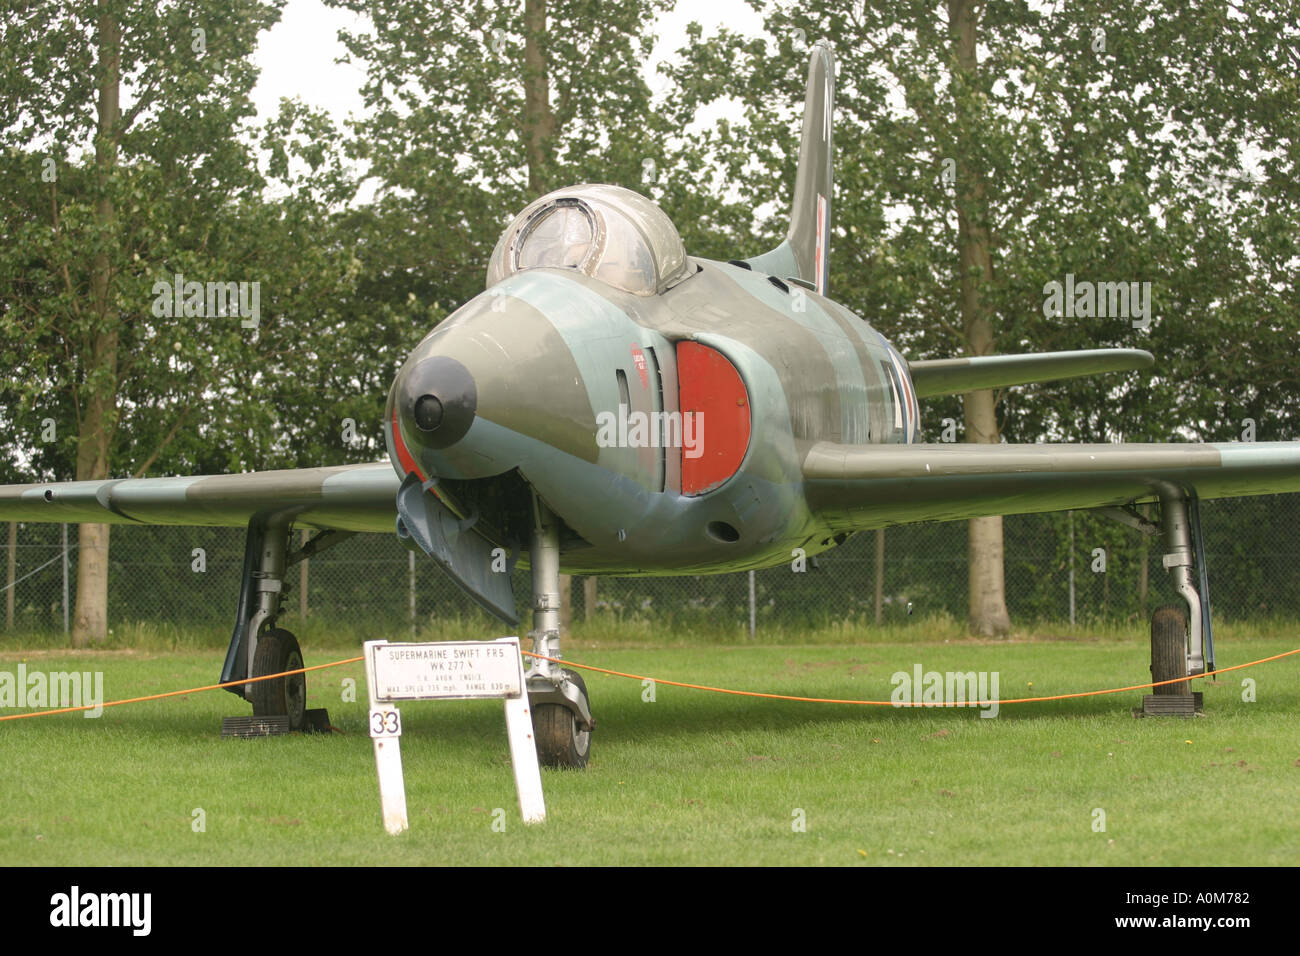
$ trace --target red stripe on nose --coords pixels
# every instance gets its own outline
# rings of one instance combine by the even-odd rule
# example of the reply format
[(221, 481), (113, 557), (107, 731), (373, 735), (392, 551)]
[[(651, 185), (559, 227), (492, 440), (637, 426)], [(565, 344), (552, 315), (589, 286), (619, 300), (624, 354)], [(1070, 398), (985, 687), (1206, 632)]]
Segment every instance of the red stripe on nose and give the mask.
[(391, 427), (394, 449), (396, 453), (404, 474), (414, 472), (422, 482), (426, 480), (426, 477), (407, 448), (403, 439), (398, 421), (396, 410), (394, 410)]

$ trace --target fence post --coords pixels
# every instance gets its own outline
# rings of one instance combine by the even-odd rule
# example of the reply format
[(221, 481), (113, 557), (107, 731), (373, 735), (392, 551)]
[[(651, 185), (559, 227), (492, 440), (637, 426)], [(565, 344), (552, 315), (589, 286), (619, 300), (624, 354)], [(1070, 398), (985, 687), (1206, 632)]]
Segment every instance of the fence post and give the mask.
[(62, 591), (63, 627), (65, 635), (69, 633), (69, 587), (67, 526), (65, 522), (61, 526), (62, 548)]
[[(299, 615), (304, 621), (308, 614), (309, 559), (305, 558), (300, 563), (301, 570), (300, 572)], [(308, 542), (308, 530), (304, 528), (301, 532), (301, 545), (305, 547)]]
[(751, 570), (748, 573), (748, 593), (749, 615), (749, 636), (751, 640), (755, 637), (756, 629), (756, 598), (755, 571)]
[[(1139, 606), (1142, 619), (1146, 621), (1147, 617), (1149, 579), (1149, 552), (1148, 535), (1140, 535), (1140, 561), (1139, 566), (1138, 589)], [(1144, 518), (1150, 519), (1150, 510), (1148, 505), (1141, 505), (1138, 509)]]
[(6, 630), (12, 630), (14, 625), (14, 599), (16, 564), (17, 530), (17, 522), (9, 521), (8, 538), (6, 586)]
[(561, 573), (559, 577), (559, 586), (561, 602), (560, 613), (561, 630), (567, 635), (572, 626), (572, 579), (571, 575)]
[(584, 580), (584, 619), (590, 621), (594, 619), (597, 597), (597, 578), (594, 576), (587, 576)]
[(415, 551), (408, 551), (408, 562), (409, 596), (408, 594), (410, 630), (413, 639), (416, 634), (416, 595), (415, 572)]
[(875, 551), (875, 578), (874, 583), (875, 623), (878, 627), (882, 623), (883, 607), (884, 559), (885, 530), (881, 528), (876, 530)]
[(1073, 510), (1068, 513), (1069, 543), (1069, 570), (1068, 574), (1069, 588), (1069, 617), (1071, 626), (1075, 626), (1076, 618), (1075, 609), (1076, 605), (1075, 596), (1075, 548)]

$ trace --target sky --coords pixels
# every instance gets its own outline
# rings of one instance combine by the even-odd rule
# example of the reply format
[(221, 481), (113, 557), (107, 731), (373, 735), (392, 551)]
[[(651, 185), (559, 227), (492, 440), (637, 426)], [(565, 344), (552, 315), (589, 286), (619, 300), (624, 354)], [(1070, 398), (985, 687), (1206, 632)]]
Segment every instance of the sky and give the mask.
[[(259, 125), (276, 116), (281, 97), (297, 97), (310, 106), (326, 110), (339, 128), (351, 116), (365, 112), (360, 90), (365, 78), (360, 64), (335, 62), (347, 53), (337, 36), (340, 29), (365, 29), (366, 19), (347, 11), (329, 7), (320, 0), (287, 0), (280, 21), (261, 37), (253, 59), (261, 74), (252, 94)], [(657, 65), (687, 44), (687, 25), (694, 20), (702, 24), (704, 37), (712, 36), (724, 23), (730, 30), (762, 35), (762, 17), (742, 0), (712, 0), (707, 4), (680, 2), (658, 20), (653, 32), (658, 38), (643, 74), (652, 91), (665, 80), (657, 73)], [(695, 125), (707, 126), (724, 117), (737, 121), (741, 114), (739, 105), (721, 101), (699, 112)], [(364, 179), (353, 203), (366, 204), (373, 200), (380, 183)]]
[[(336, 36), (340, 28), (354, 28), (365, 21), (348, 11), (329, 8), (319, 0), (287, 0), (280, 22), (262, 36), (254, 60), (261, 72), (253, 97), (261, 122), (274, 116), (281, 97), (298, 97), (310, 105), (327, 110), (337, 123), (363, 111), (359, 90), (365, 76), (357, 64), (341, 64), (334, 62), (346, 52)], [(761, 33), (761, 17), (741, 0), (710, 0), (708, 4), (680, 3), (659, 21), (654, 32), (660, 37), (645, 72), (647, 82), (655, 79), (654, 65), (686, 43), (686, 26), (692, 19), (700, 22), (707, 37), (724, 24), (734, 30)]]

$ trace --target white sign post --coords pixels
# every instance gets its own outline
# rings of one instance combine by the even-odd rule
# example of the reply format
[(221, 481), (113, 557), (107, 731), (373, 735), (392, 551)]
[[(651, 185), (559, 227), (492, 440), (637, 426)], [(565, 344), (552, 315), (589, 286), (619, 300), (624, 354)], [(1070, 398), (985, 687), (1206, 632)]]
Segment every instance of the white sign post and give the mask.
[(525, 823), (544, 822), (545, 810), (540, 773), (518, 637), (506, 637), (491, 641), (413, 643), (365, 642), (364, 650), (370, 705), (370, 734), (373, 739), (385, 830), (394, 835), (409, 828), (400, 750), (401, 720), (396, 701), (503, 698), (509, 744), (521, 814)]

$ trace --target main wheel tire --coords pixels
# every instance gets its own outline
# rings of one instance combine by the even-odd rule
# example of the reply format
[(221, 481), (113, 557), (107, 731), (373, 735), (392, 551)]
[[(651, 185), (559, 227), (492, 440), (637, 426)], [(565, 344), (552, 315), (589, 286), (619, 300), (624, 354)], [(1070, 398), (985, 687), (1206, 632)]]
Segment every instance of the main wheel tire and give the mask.
[[(1165, 605), (1155, 611), (1151, 620), (1151, 672), (1153, 683), (1187, 677), (1187, 626), (1185, 609), (1177, 605)], [(1154, 695), (1180, 695), (1190, 693), (1186, 681), (1151, 688)]]
[[(590, 730), (579, 730), (573, 712), (562, 704), (544, 703), (533, 706), (533, 725), (539, 760), (543, 766), (567, 769), (583, 769), (587, 764), (590, 751)], [(580, 675), (570, 670), (564, 670), (565, 676), (577, 686), (584, 700), (590, 705), (585, 683)]]
[[(306, 675), (300, 673), (277, 679), (261, 681), (251, 684), (253, 712), (255, 716), (273, 716), (288, 715), (291, 730), (300, 730), (305, 724), (306, 702)], [(251, 677), (256, 677), (304, 668), (301, 651), (294, 635), (286, 630), (276, 628), (264, 633), (258, 641)]]

